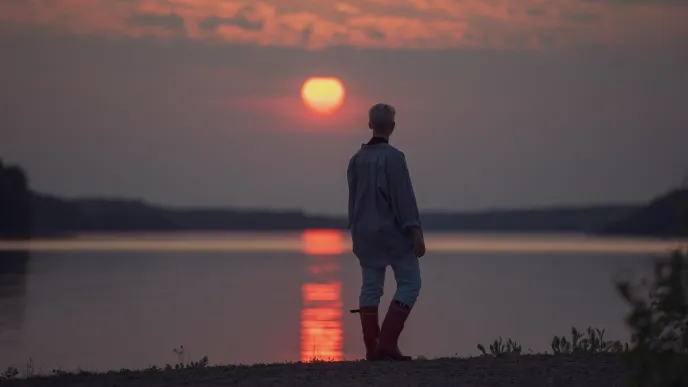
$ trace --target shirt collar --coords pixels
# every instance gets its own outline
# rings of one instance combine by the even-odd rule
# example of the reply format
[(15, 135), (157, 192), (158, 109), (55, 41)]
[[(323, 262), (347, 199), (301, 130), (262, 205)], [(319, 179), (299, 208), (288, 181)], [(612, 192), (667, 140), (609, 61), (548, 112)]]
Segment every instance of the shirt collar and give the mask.
[(371, 138), (368, 143), (364, 144), (367, 145), (372, 145), (381, 144), (383, 143), (388, 144), (389, 142), (387, 139), (380, 137), (375, 136)]

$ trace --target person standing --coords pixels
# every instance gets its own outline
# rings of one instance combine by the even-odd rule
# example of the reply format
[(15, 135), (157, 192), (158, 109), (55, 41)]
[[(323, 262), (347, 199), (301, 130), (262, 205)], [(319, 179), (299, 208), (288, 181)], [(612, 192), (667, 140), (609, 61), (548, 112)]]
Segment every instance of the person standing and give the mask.
[[(421, 278), (419, 260), (425, 253), (425, 245), (417, 203), (404, 153), (388, 143), (395, 128), (396, 109), (389, 104), (379, 103), (369, 109), (369, 127), (373, 133), (372, 138), (351, 157), (347, 171), (349, 191), (348, 216), (354, 254), (358, 258), (362, 271), (362, 283), (359, 300), (359, 308), (350, 312), (360, 314), (360, 318), (367, 360), (412, 360), (411, 356), (404, 356), (398, 348), (398, 340), (411, 311), (417, 300), (421, 286)], [(395, 277), (397, 288), (381, 327), (378, 318), (379, 305), (383, 290), (387, 265), (391, 266)]]

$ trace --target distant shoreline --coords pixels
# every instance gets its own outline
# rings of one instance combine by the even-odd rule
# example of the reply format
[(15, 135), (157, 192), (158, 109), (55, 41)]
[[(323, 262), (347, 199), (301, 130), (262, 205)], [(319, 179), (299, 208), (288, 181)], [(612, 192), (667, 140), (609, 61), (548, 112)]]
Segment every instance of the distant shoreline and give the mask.
[[(192, 208), (185, 209), (160, 207), (140, 200), (120, 199), (64, 199), (53, 196), (34, 193), (32, 197), (32, 213), (33, 235), (49, 236), (85, 232), (165, 232), (188, 231), (206, 232), (225, 231), (302, 231), (308, 229), (333, 229), (346, 230), (348, 222), (345, 216), (308, 214), (298, 210), (287, 211)], [(540, 209), (475, 211), (469, 212), (444, 212), (428, 211), (421, 214), (424, 229), (428, 231), (483, 232), (584, 232), (593, 233), (610, 223), (629, 215), (641, 208), (641, 205), (594, 205), (590, 206), (552, 207)]]
[[(155, 205), (144, 200), (127, 198), (64, 198), (31, 190), (27, 175), (19, 166), (5, 166), (0, 162), (0, 239), (23, 238), (57, 238), (85, 232), (122, 233), (194, 231), (200, 232), (235, 231), (259, 232), (272, 231), (301, 231), (311, 229), (348, 229), (348, 216), (309, 214), (300, 210), (277, 210), (217, 208), (178, 208)], [(527, 233), (582, 233), (601, 236), (608, 235), (643, 236), (659, 238), (688, 236), (688, 187), (672, 189), (646, 203), (545, 206), (540, 208), (510, 209), (491, 209), (472, 211), (425, 211), (420, 214), (424, 231)]]
[[(61, 238), (84, 233), (119, 233), (234, 232), (250, 232), (255, 233), (289, 231), (297, 232), (312, 229), (327, 229), (348, 230), (346, 216), (308, 214), (299, 210), (287, 211), (221, 209), (206, 208), (188, 209), (160, 207), (140, 200), (122, 199), (65, 199), (50, 195), (30, 193), (30, 233), (33, 238)], [(688, 236), (688, 231), (683, 224), (680, 211), (688, 201), (688, 190), (674, 190), (645, 204), (630, 204), (551, 207), (527, 209), (499, 209), (465, 212), (446, 212), (428, 211), (421, 214), (423, 228), (428, 232), (487, 233), (535, 233), (546, 234), (576, 233), (600, 237), (615, 236), (663, 239)], [(23, 231), (13, 235), (25, 235)]]

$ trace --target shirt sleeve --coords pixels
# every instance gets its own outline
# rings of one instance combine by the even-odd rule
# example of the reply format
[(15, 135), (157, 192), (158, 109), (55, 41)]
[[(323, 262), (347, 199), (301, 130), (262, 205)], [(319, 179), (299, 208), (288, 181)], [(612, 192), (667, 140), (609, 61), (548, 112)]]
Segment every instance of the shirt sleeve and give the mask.
[(353, 156), (349, 162), (347, 173), (347, 178), (349, 191), (348, 200), (348, 224), (347, 228), (351, 229), (353, 223), (354, 211), (354, 207), (356, 195), (356, 181), (354, 165), (354, 160)]
[(419, 212), (415, 195), (405, 157), (402, 153), (400, 156), (391, 157), (388, 161), (386, 169), (390, 200), (395, 216), (400, 225), (405, 229), (416, 227), (421, 228)]

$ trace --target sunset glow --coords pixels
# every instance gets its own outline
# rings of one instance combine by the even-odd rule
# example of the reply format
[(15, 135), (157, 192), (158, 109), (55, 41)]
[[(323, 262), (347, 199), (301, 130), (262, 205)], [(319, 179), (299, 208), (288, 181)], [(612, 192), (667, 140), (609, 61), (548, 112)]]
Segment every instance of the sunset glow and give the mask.
[(330, 114), (336, 112), (343, 105), (345, 97), (345, 90), (343, 84), (339, 79), (330, 77), (323, 78), (317, 77), (307, 79), (303, 85), (301, 91), (301, 96), (304, 102), (309, 108), (318, 113), (325, 114)]

